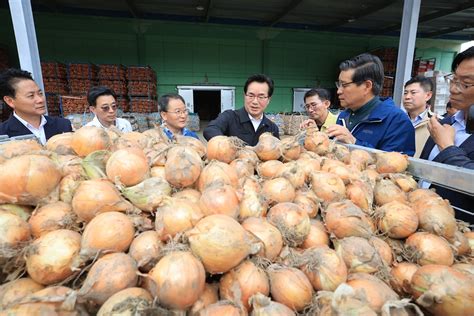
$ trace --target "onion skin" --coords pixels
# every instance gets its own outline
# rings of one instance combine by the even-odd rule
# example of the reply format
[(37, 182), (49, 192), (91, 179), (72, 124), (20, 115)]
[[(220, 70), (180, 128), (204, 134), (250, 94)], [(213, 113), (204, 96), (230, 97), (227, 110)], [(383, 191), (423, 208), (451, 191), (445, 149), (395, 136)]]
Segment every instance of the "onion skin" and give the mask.
[(276, 176), (285, 178), (290, 181), (294, 188), (300, 188), (305, 184), (306, 176), (304, 170), (300, 168), (298, 163), (295, 161), (291, 161), (293, 162), (288, 162), (283, 164), (283, 165), (279, 170), (278, 175)]
[(412, 278), (415, 273), (419, 268), (417, 264), (406, 262), (400, 262), (392, 267), (390, 272), (391, 276), (390, 283), (392, 287), (398, 294), (403, 295), (411, 294), (411, 282)]
[(22, 243), (27, 241), (30, 239), (31, 235), (30, 227), (27, 222), (17, 215), (4, 211), (0, 211), (0, 246), (6, 250), (6, 254), (2, 254), (0, 258), (5, 256), (9, 257), (7, 254), (8, 250), (12, 250), (19, 247)]
[(264, 197), (270, 204), (286, 202), (292, 202), (296, 195), (295, 189), (288, 179), (280, 177), (278, 177), (273, 179), (265, 181), (262, 188), (262, 193)]
[(451, 209), (450, 205), (440, 198), (426, 198), (428, 199), (419, 200), (413, 204), (413, 208), (418, 216), (419, 220), (419, 225), (422, 230), (441, 236), (447, 239), (452, 239), (457, 228), (455, 217), (450, 210)]
[(204, 215), (220, 214), (227, 215), (236, 219), (240, 212), (239, 199), (235, 190), (232, 186), (226, 185), (218, 186), (220, 185), (215, 185), (209, 187), (205, 189), (201, 196), (199, 205)]
[(377, 172), (382, 173), (400, 173), (405, 171), (408, 165), (408, 156), (397, 152), (386, 152), (382, 153), (376, 153), (376, 168)]
[(207, 146), (207, 157), (209, 161), (214, 159), (222, 162), (227, 164), (236, 158), (237, 153), (239, 149), (238, 143), (241, 143), (233, 137), (229, 137), (221, 135), (212, 138), (208, 141)]
[(283, 203), (278, 203), (269, 210), (267, 217), (269, 223), (277, 227), (282, 234), (285, 243), (291, 246), (297, 246), (303, 243), (310, 231), (310, 220), (306, 212), (300, 208), (297, 204), (287, 202)]
[(264, 179), (271, 179), (277, 176), (277, 175), (280, 171), (280, 170), (283, 166), (283, 162), (276, 160), (271, 160), (263, 162), (262, 162), (258, 164), (256, 169), (259, 176)]
[(194, 303), (189, 312), (191, 316), (197, 316), (199, 315), (199, 311), (210, 305), (215, 303), (219, 301), (218, 292), (218, 285), (219, 284), (215, 283), (210, 284), (206, 283), (204, 291), (203, 291), (198, 300)]
[(375, 246), (366, 239), (361, 237), (347, 237), (336, 241), (335, 242), (335, 248), (337, 253), (344, 261), (349, 271), (353, 273), (357, 272), (372, 273), (376, 272), (384, 266), (384, 263)]
[(36, 282), (30, 278), (20, 278), (1, 285), (0, 288), (0, 308), (4, 308), (10, 304), (21, 299), (26, 297), (31, 294), (43, 289), (44, 287), (43, 285)]
[(267, 297), (260, 293), (258, 293), (251, 297), (251, 304), (253, 308), (252, 316), (296, 316), (295, 312), (291, 309), (285, 305), (280, 303), (271, 301), (269, 297)]
[[(130, 314), (143, 312), (147, 310), (152, 307), (153, 298), (149, 292), (144, 289), (136, 287), (132, 287), (123, 290), (114, 294), (102, 305), (97, 314), (97, 316), (106, 316), (114, 314), (114, 310), (121, 310), (121, 313), (129, 312)], [(124, 307), (129, 307), (125, 309)]]
[(454, 256), (449, 243), (442, 238), (436, 235), (430, 233), (424, 232), (417, 232), (408, 237), (405, 244), (409, 247), (415, 251), (416, 256), (418, 264), (423, 265), (435, 264), (451, 266), (454, 261)]
[(226, 301), (218, 301), (218, 302), (210, 305), (200, 310), (199, 314), (197, 315), (202, 316), (224, 316), (222, 315), (229, 316), (246, 316), (247, 314), (244, 309), (236, 306), (232, 302)]
[(72, 147), (72, 137), (74, 133), (70, 132), (67, 133), (57, 134), (48, 139), (46, 144), (45, 145), (46, 149), (58, 153), (56, 154), (65, 155), (74, 155), (76, 154), (73, 148)]
[(138, 184), (144, 180), (149, 176), (149, 169), (148, 162), (144, 153), (141, 149), (132, 147), (125, 149), (121, 149), (114, 152), (107, 161), (106, 166), (106, 172), (108, 179), (115, 183), (120, 183), (126, 186), (132, 186)]
[(281, 234), (279, 230), (274, 226), (268, 222), (266, 218), (253, 217), (249, 217), (242, 222), (242, 227), (253, 234), (262, 241), (264, 245), (258, 254), (259, 255), (268, 259), (271, 261), (275, 260), (280, 252), (283, 246), (283, 239)]
[(330, 143), (329, 138), (326, 133), (321, 132), (316, 128), (308, 128), (306, 131), (306, 135), (304, 143), (304, 148), (309, 151), (313, 152), (319, 155), (324, 155), (328, 153), (330, 149)]
[(177, 146), (171, 148), (168, 152), (167, 159), (165, 166), (165, 176), (167, 181), (176, 188), (181, 188), (188, 187), (194, 184), (198, 179), (203, 167), (203, 164), (201, 158), (197, 152), (191, 148)]
[(362, 210), (349, 200), (344, 200), (346, 201), (332, 203), (327, 207), (325, 217), (325, 223), (329, 233), (333, 233), (337, 238), (341, 238), (355, 236), (363, 237), (367, 238), (375, 232), (375, 226), (371, 220)]
[(221, 185), (227, 184), (233, 186), (231, 187), (237, 188), (238, 184), (238, 178), (237, 174), (233, 168), (227, 164), (216, 160), (212, 160), (206, 167), (204, 167), (201, 173), (197, 182), (197, 188), (201, 193), (208, 187), (216, 184)]
[(342, 179), (338, 176), (334, 174), (322, 171), (316, 171), (312, 172), (310, 177), (311, 179), (312, 188), (316, 195), (325, 202), (328, 203), (341, 200), (346, 196), (346, 188)]
[(407, 201), (406, 193), (402, 191), (399, 187), (390, 180), (384, 179), (380, 179), (376, 184), (374, 190), (374, 200), (377, 206), (381, 206), (385, 204), (393, 201), (397, 201), (403, 203)]
[(261, 161), (278, 160), (282, 154), (281, 149), (281, 141), (270, 133), (266, 132), (259, 136), (259, 140), (254, 149), (254, 150)]
[(155, 231), (152, 230), (143, 232), (134, 238), (130, 246), (129, 254), (137, 263), (138, 267), (141, 271), (146, 272), (150, 271), (155, 265), (158, 261), (160, 257), (160, 252), (163, 246), (163, 245), (160, 239), (160, 235)]
[(327, 232), (326, 228), (322, 222), (318, 220), (311, 219), (310, 222), (311, 224), (310, 231), (305, 240), (300, 246), (303, 249), (308, 249), (313, 247), (324, 246), (329, 246), (329, 236)]
[(419, 224), (419, 220), (415, 211), (409, 206), (403, 203), (396, 201), (392, 201), (384, 205), (376, 210), (376, 213), (379, 218), (377, 225), (382, 232), (387, 234), (390, 238), (401, 239), (405, 238), (416, 232)]
[(74, 150), (79, 157), (85, 157), (89, 154), (95, 151), (100, 150), (108, 150), (111, 145), (111, 141), (109, 136), (106, 131), (101, 128), (93, 126), (85, 126), (74, 132), (71, 141), (71, 145)]
[(54, 202), (46, 205), (35, 210), (28, 222), (30, 224), (32, 235), (37, 238), (51, 231), (59, 229), (66, 228), (66, 229), (74, 223), (74, 219), (71, 205), (67, 203), (63, 202)]

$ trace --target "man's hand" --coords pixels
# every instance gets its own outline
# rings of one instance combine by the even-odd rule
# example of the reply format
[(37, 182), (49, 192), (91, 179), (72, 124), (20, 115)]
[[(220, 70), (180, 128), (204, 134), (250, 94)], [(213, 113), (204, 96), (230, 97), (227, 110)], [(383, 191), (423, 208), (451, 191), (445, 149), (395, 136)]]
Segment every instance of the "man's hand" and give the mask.
[(315, 121), (311, 119), (308, 119), (304, 121), (300, 124), (300, 129), (306, 129), (312, 127), (316, 127), (316, 123)]
[(447, 124), (441, 125), (439, 121), (437, 120), (436, 116), (432, 116), (428, 123), (428, 129), (432, 138), (437, 145), (441, 151), (450, 146), (454, 145), (455, 134), (455, 130), (452, 126)]
[(339, 125), (332, 125), (327, 128), (326, 133), (327, 133), (329, 137), (334, 137), (335, 140), (345, 143), (350, 144), (355, 144), (356, 140), (356, 139), (350, 132), (346, 127)]

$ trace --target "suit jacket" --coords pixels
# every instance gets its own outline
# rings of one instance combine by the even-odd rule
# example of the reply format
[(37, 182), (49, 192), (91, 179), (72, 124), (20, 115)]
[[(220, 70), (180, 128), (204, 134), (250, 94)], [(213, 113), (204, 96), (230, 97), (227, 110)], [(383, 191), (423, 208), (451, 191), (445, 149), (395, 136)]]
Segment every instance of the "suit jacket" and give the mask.
[[(53, 136), (57, 134), (68, 132), (72, 132), (71, 122), (69, 120), (57, 117), (44, 116), (47, 122), (44, 126), (45, 135), (47, 140)], [(11, 115), (9, 119), (4, 122), (0, 124), (0, 135), (7, 135), (11, 137), (32, 134), (30, 130), (23, 125), (17, 118)]]
[[(432, 161), (437, 162), (470, 169), (474, 169), (474, 134), (466, 139), (459, 147), (453, 146), (448, 147), (441, 151)], [(474, 196), (470, 195), (464, 194), (434, 185), (429, 188), (435, 188), (437, 193), (444, 198), (449, 200), (451, 204), (455, 206), (471, 212), (474, 212)], [(436, 144), (431, 137), (429, 137), (420, 156), (421, 159), (428, 159), (429, 156), (433, 148)], [(463, 212), (456, 211), (456, 218), (469, 222), (474, 225), (474, 217)], [(451, 118), (446, 118), (441, 121), (441, 124), (451, 124), (453, 123)]]

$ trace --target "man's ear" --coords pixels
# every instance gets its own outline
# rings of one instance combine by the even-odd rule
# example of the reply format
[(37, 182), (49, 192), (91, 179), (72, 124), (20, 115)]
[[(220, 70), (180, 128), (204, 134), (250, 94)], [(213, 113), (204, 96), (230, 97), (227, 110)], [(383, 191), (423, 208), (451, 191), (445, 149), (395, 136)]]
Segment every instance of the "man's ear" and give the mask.
[(93, 106), (89, 106), (90, 113), (91, 112), (94, 114), (96, 114), (96, 108)]
[(426, 95), (426, 100), (424, 101), (429, 102), (432, 97), (433, 93), (432, 91), (428, 91)]
[(13, 98), (10, 96), (5, 96), (4, 95), (3, 100), (5, 103), (6, 104), (13, 109), (15, 108), (14, 103), (14, 98)]

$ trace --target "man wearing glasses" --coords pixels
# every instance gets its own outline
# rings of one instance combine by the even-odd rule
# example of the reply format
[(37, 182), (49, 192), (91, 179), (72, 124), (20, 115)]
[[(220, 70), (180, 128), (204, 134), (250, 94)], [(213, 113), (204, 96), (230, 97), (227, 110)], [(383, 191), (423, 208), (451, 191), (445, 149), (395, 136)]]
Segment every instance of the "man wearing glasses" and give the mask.
[(407, 115), (393, 103), (392, 98), (380, 98), (379, 94), (382, 88), (384, 75), (382, 63), (378, 57), (365, 53), (343, 62), (339, 66), (340, 70), (339, 79), (336, 83), (337, 91), (341, 106), (346, 109), (338, 117), (337, 125), (328, 126), (327, 134), (341, 142), (388, 151), (402, 152), (412, 156), (415, 152), (415, 136), (414, 129)]
[(256, 74), (248, 78), (244, 87), (244, 107), (238, 110), (228, 110), (223, 112), (204, 129), (204, 137), (208, 140), (218, 135), (235, 136), (239, 138), (249, 145), (254, 146), (257, 144), (259, 136), (266, 131), (272, 133), (275, 137), (279, 138), (279, 133), (277, 125), (271, 121), (264, 115), (264, 111), (270, 102), (274, 87), (273, 80), (267, 76), (262, 74)]
[(308, 115), (309, 119), (301, 123), (300, 128), (317, 127), (320, 131), (325, 132), (329, 126), (336, 124), (337, 119), (337, 115), (333, 114), (328, 110), (331, 104), (330, 99), (330, 94), (328, 90), (320, 88), (312, 89), (306, 92), (304, 96), (305, 108)]
[(130, 122), (121, 118), (117, 118), (117, 111), (116, 94), (112, 89), (103, 86), (91, 87), (87, 97), (90, 111), (95, 114), (93, 120), (84, 126), (94, 126), (106, 129), (111, 127), (115, 127), (122, 132), (132, 132), (132, 128)]
[(160, 115), (162, 119), (163, 123), (163, 129), (165, 133), (169, 139), (173, 139), (175, 135), (180, 135), (192, 137), (199, 139), (196, 133), (186, 128), (187, 123), (188, 119), (188, 111), (186, 107), (184, 99), (178, 94), (167, 94), (160, 97), (159, 101)]
[[(453, 73), (446, 77), (450, 86), (450, 98), (451, 106), (459, 110), (453, 117), (448, 117), (439, 122), (435, 116), (432, 116), (428, 124), (430, 135), (422, 151), (420, 158), (451, 165), (472, 169), (474, 169), (474, 137), (466, 128), (469, 109), (474, 103), (474, 46), (460, 53), (453, 59), (452, 68)], [(453, 205), (472, 212), (474, 209), (474, 197), (436, 186), (436, 192), (444, 198), (448, 198), (452, 205)], [(474, 218), (465, 213), (456, 212), (456, 217), (474, 224)], [(421, 186), (425, 188), (430, 187), (430, 183), (423, 182)]]
[(0, 75), (0, 102), (4, 102), (13, 109), (13, 113), (8, 120), (0, 124), (0, 135), (7, 135), (11, 137), (33, 134), (43, 146), (45, 145), (48, 139), (57, 134), (68, 132), (72, 132), (71, 122), (66, 119), (44, 115), (46, 111), (45, 98), (43, 92), (34, 81), (30, 73), (26, 71), (17, 69), (8, 69)]

